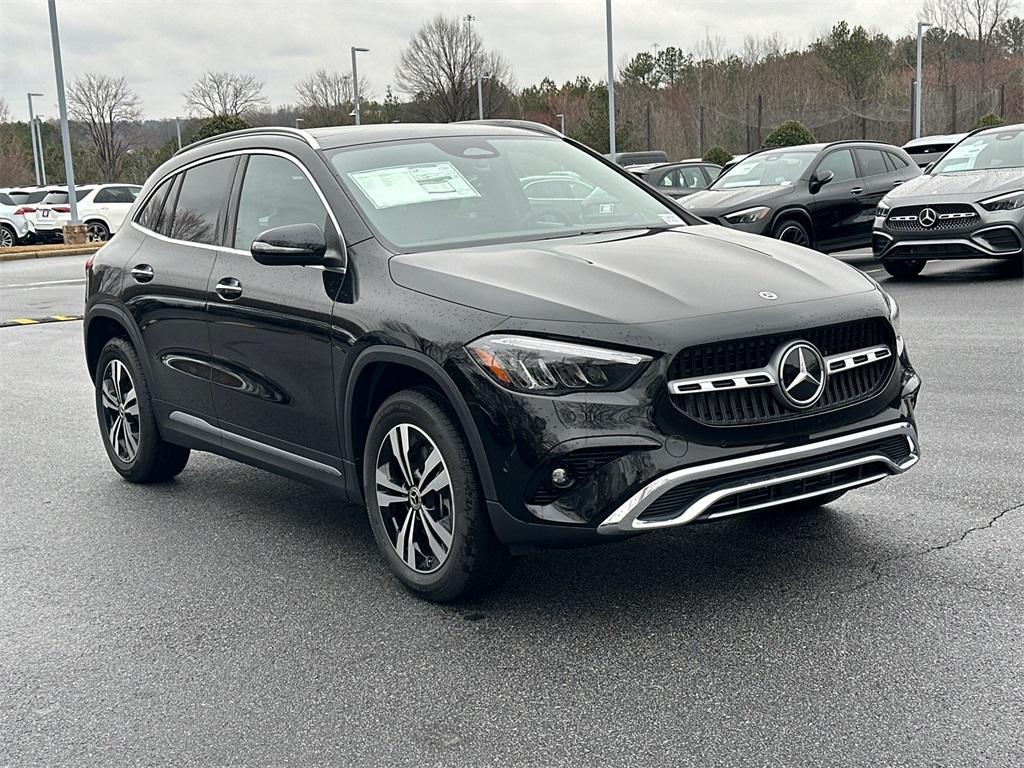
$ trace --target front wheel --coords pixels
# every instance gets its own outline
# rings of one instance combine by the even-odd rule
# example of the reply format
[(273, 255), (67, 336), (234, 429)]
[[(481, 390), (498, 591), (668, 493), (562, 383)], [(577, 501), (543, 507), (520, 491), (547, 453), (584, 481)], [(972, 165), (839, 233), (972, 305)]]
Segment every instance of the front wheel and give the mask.
[(110, 231), (106, 224), (100, 221), (91, 221), (87, 223), (88, 242), (106, 242), (110, 236)]
[(794, 219), (783, 219), (774, 226), (772, 232), (772, 236), (776, 239), (809, 248), (813, 248), (813, 244), (812, 239), (807, 227), (801, 222)]
[(906, 260), (887, 260), (883, 261), (883, 268), (893, 277), (900, 280), (913, 278), (920, 274), (926, 264), (926, 260), (922, 259), (910, 259)]
[(136, 351), (130, 342), (122, 338), (114, 338), (107, 342), (100, 353), (95, 376), (95, 400), (101, 434), (108, 457), (117, 472), (132, 483), (151, 483), (169, 480), (181, 472), (188, 461), (190, 449), (164, 442), (159, 433), (147, 383)]
[(434, 602), (449, 602), (479, 595), (498, 585), (508, 575), (514, 562), (506, 547), (495, 537), (466, 439), (439, 397), (427, 389), (398, 392), (383, 403), (371, 422), (364, 452), (363, 483), (371, 527), (378, 546), (393, 573), (412, 593)]

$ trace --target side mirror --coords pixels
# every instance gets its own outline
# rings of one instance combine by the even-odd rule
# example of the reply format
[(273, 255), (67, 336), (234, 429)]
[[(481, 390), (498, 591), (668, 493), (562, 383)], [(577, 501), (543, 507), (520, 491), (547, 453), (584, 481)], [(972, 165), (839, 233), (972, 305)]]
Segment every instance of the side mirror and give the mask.
[(326, 250), (326, 242), (324, 234), (320, 227), (314, 224), (309, 223), (283, 226), (264, 231), (253, 242), (250, 250), (255, 261), (266, 266), (282, 266), (291, 265), (295, 266), (318, 265), (323, 263)]
[(825, 171), (820, 175), (816, 174), (811, 177), (809, 185), (809, 190), (811, 194), (817, 194), (823, 186), (831, 182), (834, 177), (834, 173), (831, 171)]

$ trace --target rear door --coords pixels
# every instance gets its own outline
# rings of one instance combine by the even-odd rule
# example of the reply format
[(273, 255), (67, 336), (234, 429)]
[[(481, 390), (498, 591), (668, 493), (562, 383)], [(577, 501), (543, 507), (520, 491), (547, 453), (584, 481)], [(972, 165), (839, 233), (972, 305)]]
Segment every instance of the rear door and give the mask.
[(135, 222), (147, 235), (128, 263), (124, 293), (125, 301), (141, 332), (154, 380), (151, 384), (158, 409), (164, 419), (173, 409), (215, 421), (210, 380), (211, 364), (210, 343), (206, 320), (206, 307), (210, 275), (222, 242), (228, 194), (238, 161), (237, 155), (198, 164), (176, 174), (156, 188), (139, 211)]
[(116, 233), (121, 226), (139, 191), (140, 187), (126, 186), (108, 186), (97, 191), (93, 199), (93, 208), (106, 223), (111, 234)]
[(324, 231), (329, 250), (341, 251), (339, 231), (311, 176), (298, 159), (286, 154), (267, 150), (249, 154), (239, 172), (237, 200), (228, 237), (229, 248), (218, 254), (209, 293), (209, 330), (214, 364), (212, 397), (223, 430), (326, 465), (340, 455), (330, 337), (331, 319), (335, 295), (341, 286), (340, 274), (320, 267), (268, 266), (255, 262), (249, 250), (253, 241), (265, 230), (291, 224), (314, 223)]
[(900, 180), (898, 174), (894, 171), (883, 150), (869, 147), (857, 147), (854, 152), (864, 192), (860, 197), (861, 201), (860, 217), (855, 235), (859, 242), (866, 245), (870, 243), (876, 209), (882, 199)]
[(821, 187), (817, 193), (810, 196), (808, 207), (812, 216), (816, 244), (820, 246), (834, 245), (855, 237), (858, 230), (858, 223), (862, 207), (861, 198), (865, 190), (857, 174), (852, 151), (848, 147), (830, 150), (820, 161), (813, 172), (819, 177), (829, 170), (833, 173), (833, 180)]

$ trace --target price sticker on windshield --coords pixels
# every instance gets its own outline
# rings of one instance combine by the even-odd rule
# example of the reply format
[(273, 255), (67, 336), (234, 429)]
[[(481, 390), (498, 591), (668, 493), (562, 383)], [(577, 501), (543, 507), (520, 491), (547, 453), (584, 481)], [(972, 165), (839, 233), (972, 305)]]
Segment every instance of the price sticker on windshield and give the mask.
[(384, 168), (348, 173), (349, 177), (377, 209), (437, 201), (480, 197), (479, 193), (451, 162), (436, 162)]

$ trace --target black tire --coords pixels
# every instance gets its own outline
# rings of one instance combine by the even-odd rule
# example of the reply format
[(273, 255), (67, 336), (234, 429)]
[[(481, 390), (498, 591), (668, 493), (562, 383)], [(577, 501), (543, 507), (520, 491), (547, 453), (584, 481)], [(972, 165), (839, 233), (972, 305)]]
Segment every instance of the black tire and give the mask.
[(86, 222), (89, 242), (106, 242), (110, 237), (110, 232), (108, 226), (101, 221), (93, 220)]
[[(374, 416), (367, 435), (363, 464), (363, 484), (371, 527), (378, 546), (392, 572), (404, 586), (419, 597), (435, 602), (445, 603), (481, 595), (499, 585), (513, 569), (515, 560), (493, 531), (473, 460), (463, 433), (440, 397), (428, 389), (413, 389), (397, 393), (386, 400)], [(404, 467), (394, 459), (395, 454), (389, 433), (405, 427), (406, 446), (419, 439), (420, 456), (432, 456), (434, 449), (440, 451), (442, 475), (446, 469), (449, 481), (444, 490), (430, 495), (426, 459), (418, 483), (413, 461), (407, 461)], [(378, 498), (378, 477), (378, 460), (382, 460), (385, 473), (410, 471), (414, 478), (413, 486), (424, 488), (422, 498), (417, 490), (415, 506), (405, 501), (386, 502), (383, 514)], [(422, 510), (451, 540), (443, 558), (435, 558), (429, 552), (427, 521), (416, 515)], [(399, 539), (408, 524), (407, 517), (410, 523), (405, 556), (415, 560), (412, 567), (399, 553)], [(407, 456), (415, 451), (411, 447), (404, 452)], [(440, 524), (431, 511), (438, 513)]]
[[(130, 482), (142, 484), (167, 481), (179, 474), (185, 467), (190, 455), (190, 449), (163, 441), (159, 432), (148, 386), (137, 352), (128, 339), (114, 338), (107, 342), (99, 356), (94, 380), (96, 406), (101, 435), (108, 457), (117, 472)], [(124, 367), (120, 377), (121, 385), (116, 392), (119, 409), (109, 408), (111, 400), (105, 400), (104, 385), (107, 374), (118, 370), (117, 364)], [(111, 437), (113, 424), (119, 415), (123, 419), (122, 428)], [(131, 385), (134, 395), (133, 399), (124, 388), (125, 381)], [(135, 452), (131, 453), (129, 434), (135, 437)], [(137, 426), (137, 434), (131, 430)]]
[(921, 273), (926, 263), (926, 259), (908, 259), (906, 260), (883, 260), (883, 268), (894, 278), (900, 280), (912, 279)]
[(16, 233), (12, 228), (7, 225), (0, 225), (0, 248), (14, 247), (18, 241)]
[(772, 227), (772, 237), (776, 239), (813, 249), (814, 245), (813, 240), (806, 224), (794, 218), (782, 218)]

